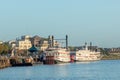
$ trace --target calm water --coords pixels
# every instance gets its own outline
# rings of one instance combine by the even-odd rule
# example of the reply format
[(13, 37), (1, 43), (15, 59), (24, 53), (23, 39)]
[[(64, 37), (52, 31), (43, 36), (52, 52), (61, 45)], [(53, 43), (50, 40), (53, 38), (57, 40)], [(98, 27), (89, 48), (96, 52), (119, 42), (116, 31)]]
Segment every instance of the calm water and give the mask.
[(50, 65), (38, 65), (30, 67), (11, 67), (3, 69), (0, 70), (0, 80), (120, 80), (120, 60), (104, 60), (106, 61), (102, 61), (90, 62), (91, 63), (85, 62), (86, 63), (81, 62), (68, 64)]

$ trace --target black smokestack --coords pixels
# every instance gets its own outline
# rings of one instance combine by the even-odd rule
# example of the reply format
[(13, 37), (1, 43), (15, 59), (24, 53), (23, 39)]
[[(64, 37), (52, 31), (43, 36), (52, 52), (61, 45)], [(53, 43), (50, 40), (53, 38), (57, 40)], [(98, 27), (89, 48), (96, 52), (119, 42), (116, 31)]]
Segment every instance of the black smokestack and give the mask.
[(49, 47), (53, 46), (51, 45), (52, 39), (51, 41), (51, 36), (49, 34), (48, 39)]
[(52, 47), (54, 47), (54, 36), (52, 34)]
[(68, 49), (68, 35), (66, 35), (66, 49)]
[(92, 42), (90, 42), (90, 50), (92, 50)]

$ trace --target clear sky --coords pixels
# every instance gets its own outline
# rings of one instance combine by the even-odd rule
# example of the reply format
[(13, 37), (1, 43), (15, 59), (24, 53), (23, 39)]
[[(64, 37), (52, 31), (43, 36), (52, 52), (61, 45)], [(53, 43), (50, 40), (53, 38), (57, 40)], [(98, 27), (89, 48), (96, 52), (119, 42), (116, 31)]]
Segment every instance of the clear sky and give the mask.
[(5, 41), (15, 39), (22, 36), (23, 35), (28, 35), (32, 36), (37, 35), (44, 37), (48, 37), (48, 35), (54, 35), (56, 39), (57, 38), (64, 38), (66, 34), (69, 36), (69, 45), (77, 46), (81, 46), (82, 45), (86, 42), (93, 42), (93, 44), (102, 47), (120, 47), (120, 0), (0, 0), (0, 40)]

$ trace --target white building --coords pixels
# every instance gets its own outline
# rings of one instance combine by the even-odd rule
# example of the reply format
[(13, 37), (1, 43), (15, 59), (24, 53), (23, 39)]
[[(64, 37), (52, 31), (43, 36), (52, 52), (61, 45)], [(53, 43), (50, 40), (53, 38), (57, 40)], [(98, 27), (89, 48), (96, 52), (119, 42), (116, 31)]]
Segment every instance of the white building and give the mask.
[(26, 35), (27, 36), (23, 36), (22, 35), (21, 40), (17, 40), (16, 45), (17, 49), (20, 50), (27, 50), (32, 47), (32, 44), (30, 40), (30, 36)]
[(40, 49), (41, 51), (45, 51), (48, 47), (49, 46), (48, 41), (43, 40), (43, 41), (40, 42)]

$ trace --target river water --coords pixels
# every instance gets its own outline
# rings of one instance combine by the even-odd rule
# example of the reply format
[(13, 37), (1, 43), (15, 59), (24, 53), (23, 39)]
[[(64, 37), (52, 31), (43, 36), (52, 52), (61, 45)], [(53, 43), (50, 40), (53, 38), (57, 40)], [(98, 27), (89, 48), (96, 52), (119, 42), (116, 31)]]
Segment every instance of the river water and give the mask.
[(38, 65), (27, 67), (11, 67), (3, 69), (0, 70), (0, 80), (120, 80), (120, 60), (100, 60), (102, 61), (89, 62), (85, 62), (69, 63), (65, 64), (49, 65)]

